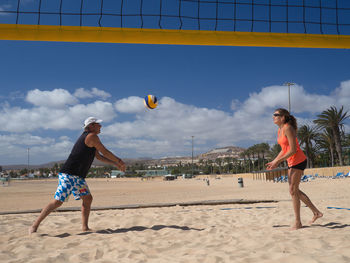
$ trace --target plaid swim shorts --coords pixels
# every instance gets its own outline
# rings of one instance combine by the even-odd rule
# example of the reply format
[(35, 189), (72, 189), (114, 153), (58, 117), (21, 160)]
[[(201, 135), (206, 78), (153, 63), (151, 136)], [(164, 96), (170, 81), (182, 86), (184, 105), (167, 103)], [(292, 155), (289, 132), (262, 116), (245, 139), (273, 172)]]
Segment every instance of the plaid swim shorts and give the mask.
[(62, 202), (68, 201), (69, 196), (73, 193), (75, 200), (80, 200), (80, 197), (83, 196), (90, 194), (90, 191), (86, 182), (85, 179), (78, 176), (75, 176), (63, 173), (59, 173), (59, 180), (57, 189), (54, 198)]

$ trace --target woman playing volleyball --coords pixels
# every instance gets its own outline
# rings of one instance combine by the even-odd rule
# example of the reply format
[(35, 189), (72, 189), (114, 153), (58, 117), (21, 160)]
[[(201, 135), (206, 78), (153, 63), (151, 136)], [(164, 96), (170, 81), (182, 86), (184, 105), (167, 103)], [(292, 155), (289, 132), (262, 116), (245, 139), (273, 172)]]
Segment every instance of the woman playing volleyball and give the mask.
[(289, 113), (286, 109), (280, 108), (275, 110), (273, 116), (273, 120), (276, 125), (279, 126), (278, 133), (278, 138), (277, 140), (282, 149), (276, 158), (271, 162), (267, 163), (267, 169), (275, 169), (282, 161), (287, 160), (288, 166), (288, 173), (289, 191), (292, 197), (292, 199), (295, 217), (295, 225), (291, 228), (295, 230), (302, 227), (300, 216), (300, 199), (308, 207), (311, 209), (314, 215), (310, 223), (314, 223), (319, 218), (323, 216), (323, 215), (313, 204), (306, 194), (299, 190), (300, 181), (307, 164), (307, 159), (300, 147), (296, 136), (297, 128), (297, 123), (295, 117)]

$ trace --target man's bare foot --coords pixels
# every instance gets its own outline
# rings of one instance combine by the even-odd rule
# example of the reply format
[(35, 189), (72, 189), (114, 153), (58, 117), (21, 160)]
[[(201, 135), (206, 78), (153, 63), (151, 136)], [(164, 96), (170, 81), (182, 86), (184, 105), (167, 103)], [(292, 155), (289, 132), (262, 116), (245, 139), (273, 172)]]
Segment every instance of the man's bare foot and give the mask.
[(310, 220), (310, 224), (314, 223), (317, 219), (323, 217), (323, 213), (319, 212), (318, 212), (315, 214), (314, 215), (311, 221)]
[(302, 224), (300, 223), (295, 223), (291, 228), (291, 230), (297, 230), (301, 228), (302, 228)]
[(39, 227), (31, 226), (28, 230), (29, 235), (35, 232), (37, 232), (37, 228)]
[(87, 231), (93, 231), (88, 227), (84, 227), (83, 226), (82, 231), (86, 232)]

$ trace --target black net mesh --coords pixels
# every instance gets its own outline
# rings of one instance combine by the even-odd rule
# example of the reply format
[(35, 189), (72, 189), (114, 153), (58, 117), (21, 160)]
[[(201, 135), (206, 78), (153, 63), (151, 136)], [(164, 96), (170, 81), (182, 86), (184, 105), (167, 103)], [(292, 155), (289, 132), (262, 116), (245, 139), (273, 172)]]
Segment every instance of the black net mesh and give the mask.
[(82, 26), (131, 28), (198, 30), (223, 31), (256, 32), (291, 33), (350, 35), (350, 0), (209, 0), (11, 0), (0, 0), (0, 24), (60, 25), (65, 26)]

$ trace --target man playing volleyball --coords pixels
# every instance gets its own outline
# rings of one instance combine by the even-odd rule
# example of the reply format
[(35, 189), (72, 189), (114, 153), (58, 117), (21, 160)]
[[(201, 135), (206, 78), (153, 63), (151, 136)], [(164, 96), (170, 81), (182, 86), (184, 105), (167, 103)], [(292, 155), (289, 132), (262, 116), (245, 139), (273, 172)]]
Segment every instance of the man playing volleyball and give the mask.
[(88, 222), (92, 201), (93, 199), (85, 179), (88, 172), (95, 157), (99, 160), (117, 167), (122, 171), (125, 171), (125, 165), (123, 161), (107, 149), (105, 147), (101, 142), (98, 136), (100, 132), (102, 120), (92, 117), (88, 117), (84, 123), (84, 131), (75, 144), (68, 158), (61, 169), (59, 175), (59, 183), (53, 200), (43, 209), (38, 217), (29, 230), (29, 233), (36, 232), (41, 222), (54, 210), (61, 206), (63, 202), (67, 201), (69, 196), (73, 193), (75, 200), (82, 199), (82, 231), (89, 231)]
[(286, 110), (281, 108), (280, 109), (276, 109), (273, 115), (273, 120), (276, 125), (279, 126), (278, 133), (278, 138), (277, 140), (282, 149), (278, 155), (273, 161), (266, 164), (268, 169), (275, 169), (282, 161), (287, 160), (288, 164), (288, 173), (289, 191), (292, 197), (293, 206), (295, 215), (295, 225), (291, 228), (295, 230), (302, 227), (300, 216), (300, 200), (311, 209), (314, 215), (310, 223), (314, 223), (319, 218), (323, 216), (323, 215), (314, 205), (305, 193), (302, 192), (299, 188), (300, 181), (307, 164), (307, 159), (306, 157), (300, 148), (296, 135), (297, 129), (297, 123), (295, 117)]

